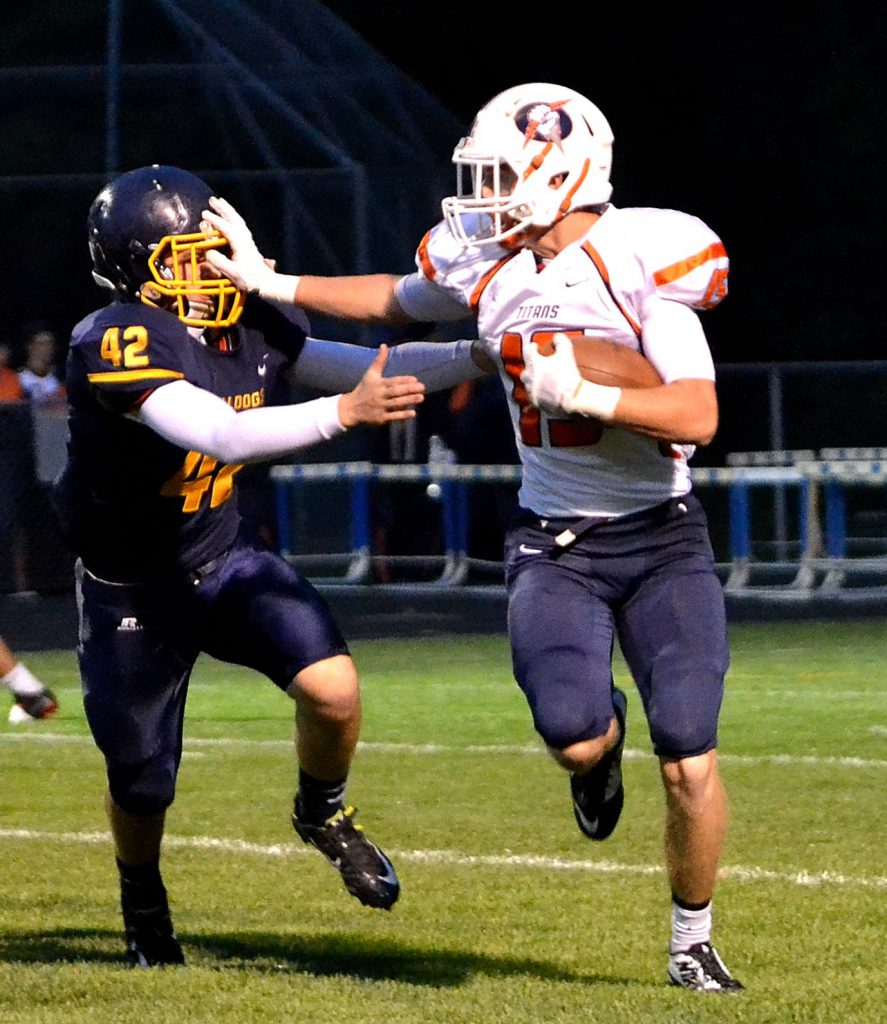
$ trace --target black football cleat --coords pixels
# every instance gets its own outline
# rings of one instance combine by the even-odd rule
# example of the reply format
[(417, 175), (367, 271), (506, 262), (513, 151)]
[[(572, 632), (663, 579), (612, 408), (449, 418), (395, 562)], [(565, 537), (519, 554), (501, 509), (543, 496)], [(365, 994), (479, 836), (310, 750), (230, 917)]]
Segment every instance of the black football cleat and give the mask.
[(165, 889), (152, 889), (149, 900), (139, 889), (145, 888), (121, 881), (121, 906), (124, 920), (127, 960), (130, 966), (136, 968), (148, 968), (184, 964), (184, 954), (173, 928)]
[(624, 804), (624, 788), (621, 768), (626, 728), (627, 699), (623, 691), (614, 687), (613, 692), (614, 711), (621, 733), (616, 744), (589, 773), (581, 775), (571, 775), (570, 781), (574, 815), (579, 829), (589, 838), (600, 841), (610, 836), (617, 825)]
[(348, 807), (338, 811), (322, 825), (315, 825), (300, 821), (296, 812), (292, 818), (293, 826), (303, 841), (316, 847), (340, 873), (346, 889), (364, 905), (379, 909), (390, 910), (399, 897), (400, 884), (392, 864), (384, 853), (365, 836), (362, 826), (352, 821), (357, 809)]
[(668, 978), (671, 985), (697, 991), (725, 993), (742, 991), (745, 987), (731, 975), (715, 949), (708, 943), (697, 943), (687, 949), (671, 953), (668, 966)]

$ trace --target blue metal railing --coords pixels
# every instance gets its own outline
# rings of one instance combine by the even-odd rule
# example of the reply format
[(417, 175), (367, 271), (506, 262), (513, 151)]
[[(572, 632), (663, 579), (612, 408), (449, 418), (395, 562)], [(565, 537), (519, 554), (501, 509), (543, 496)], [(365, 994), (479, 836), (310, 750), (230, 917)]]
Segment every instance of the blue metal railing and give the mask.
[[(816, 459), (813, 452), (803, 452), (795, 464), (747, 465), (696, 468), (692, 474), (697, 488), (725, 488), (728, 493), (728, 560), (721, 564), (727, 588), (738, 589), (753, 585), (756, 576), (769, 575), (770, 584), (803, 589), (841, 585), (857, 570), (887, 577), (887, 539), (884, 554), (866, 558), (848, 557), (846, 491), (854, 487), (884, 487), (887, 483), (887, 459)], [(325, 581), (365, 582), (370, 579), (373, 557), (371, 549), (371, 520), (375, 482), (428, 483), (440, 497), (443, 554), (435, 556), (400, 556), (407, 561), (439, 564), (440, 571), (432, 583), (455, 586), (465, 581), (471, 568), (480, 564), (469, 552), (470, 515), (468, 489), (479, 483), (518, 483), (522, 471), (517, 465), (391, 465), (366, 462), (347, 462), (323, 464), (274, 466), (270, 472), (276, 495), (277, 524), (281, 554), (304, 565), (323, 563), (345, 565), (344, 576), (325, 577)], [(349, 484), (350, 549), (344, 552), (301, 556), (293, 550), (293, 488), (334, 480)], [(761, 516), (756, 514), (753, 493), (762, 489), (774, 491), (795, 490), (796, 504), (793, 556), (778, 561), (755, 558), (755, 532), (760, 530)], [(783, 453), (767, 453), (776, 463), (791, 462)], [(782, 572), (782, 582), (772, 584), (774, 570)], [(784, 552), (788, 545), (783, 539), (779, 548)]]

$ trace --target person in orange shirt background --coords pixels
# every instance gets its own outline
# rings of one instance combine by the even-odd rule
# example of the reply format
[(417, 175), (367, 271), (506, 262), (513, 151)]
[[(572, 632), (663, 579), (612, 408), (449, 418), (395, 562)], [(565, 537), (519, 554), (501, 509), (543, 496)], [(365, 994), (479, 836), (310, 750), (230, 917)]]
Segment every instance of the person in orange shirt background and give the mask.
[(12, 350), (8, 343), (0, 341), (0, 402), (17, 401), (23, 400), (25, 396), (18, 373), (11, 368), (12, 358)]

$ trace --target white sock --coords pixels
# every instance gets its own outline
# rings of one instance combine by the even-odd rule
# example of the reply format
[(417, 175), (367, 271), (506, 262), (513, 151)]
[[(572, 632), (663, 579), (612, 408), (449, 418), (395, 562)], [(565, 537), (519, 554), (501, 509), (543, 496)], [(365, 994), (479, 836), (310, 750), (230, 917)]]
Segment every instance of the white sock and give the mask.
[(18, 662), (12, 670), (2, 677), (2, 681), (15, 696), (28, 696), (42, 693), (45, 689), (43, 685), (22, 662)]
[(698, 943), (708, 943), (710, 939), (712, 923), (712, 906), (711, 902), (701, 909), (696, 910), (683, 908), (673, 900), (672, 905), (672, 935), (670, 947), (671, 953), (686, 949)]

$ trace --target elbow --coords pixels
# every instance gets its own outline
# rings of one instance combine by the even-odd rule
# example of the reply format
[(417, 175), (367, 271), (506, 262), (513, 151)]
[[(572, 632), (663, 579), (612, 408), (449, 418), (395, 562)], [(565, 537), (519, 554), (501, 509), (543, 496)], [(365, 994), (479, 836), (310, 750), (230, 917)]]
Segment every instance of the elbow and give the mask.
[(700, 447), (704, 447), (708, 445), (713, 441), (717, 431), (718, 423), (718, 418), (717, 411), (713, 410), (699, 417), (694, 426), (691, 437), (686, 441)]
[(680, 423), (672, 422), (671, 427), (655, 436), (669, 443), (702, 447), (709, 445), (713, 440), (717, 431), (718, 421), (717, 414), (713, 415), (702, 415), (696, 416), (691, 419), (682, 419)]
[(678, 381), (673, 387), (680, 388), (680, 431), (683, 435), (682, 442), (703, 447), (711, 443), (715, 437), (719, 423), (719, 407), (713, 383), (706, 381), (688, 381)]
[(223, 428), (212, 431), (210, 435), (204, 439), (204, 443), (198, 448), (203, 455), (216, 459), (219, 463), (226, 464), (244, 463), (247, 453), (242, 450), (244, 446), (240, 443), (236, 433), (231, 429), (234, 425), (233, 421)]

